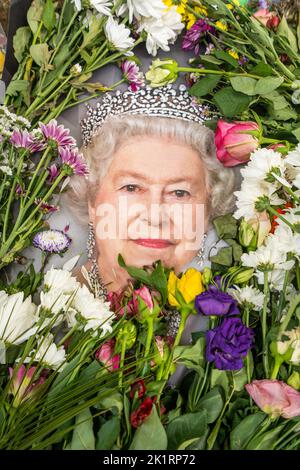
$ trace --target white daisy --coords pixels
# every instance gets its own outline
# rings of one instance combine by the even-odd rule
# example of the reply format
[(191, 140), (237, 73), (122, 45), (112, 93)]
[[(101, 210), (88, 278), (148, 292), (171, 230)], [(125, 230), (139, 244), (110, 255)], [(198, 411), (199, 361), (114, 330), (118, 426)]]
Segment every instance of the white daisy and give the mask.
[(300, 167), (300, 143), (299, 143), (296, 148), (288, 153), (285, 159), (285, 162), (291, 165), (296, 167)]
[(75, 7), (77, 11), (81, 11), (82, 7), (81, 0), (71, 0)]
[(105, 25), (105, 32), (107, 39), (111, 44), (114, 48), (120, 51), (126, 51), (134, 46), (134, 39), (130, 37), (130, 31), (124, 24), (120, 24), (111, 17), (109, 17)]
[(45, 275), (44, 280), (44, 284), (47, 290), (53, 289), (54, 290), (59, 291), (65, 294), (71, 294), (80, 287), (80, 283), (73, 277), (71, 272), (66, 270), (60, 269), (56, 269), (52, 267)]
[(233, 193), (237, 197), (236, 205), (237, 209), (233, 215), (237, 219), (244, 217), (247, 220), (255, 218), (258, 212), (255, 206), (259, 198), (266, 196), (270, 199), (271, 205), (282, 205), (285, 201), (279, 197), (276, 193), (277, 188), (276, 185), (262, 181), (259, 185), (259, 183), (244, 181), (241, 186), (241, 190)]
[(34, 361), (41, 363), (47, 367), (55, 370), (59, 368), (61, 370), (64, 368), (60, 366), (65, 362), (66, 353), (63, 346), (58, 347), (53, 341), (53, 335), (48, 333), (47, 337), (42, 337), (38, 340), (38, 344), (36, 349), (30, 352), (29, 357), (24, 360), (24, 362), (28, 362), (34, 358)]
[(181, 15), (176, 10), (175, 6), (164, 11), (163, 15), (159, 19), (152, 17), (146, 18), (142, 18), (137, 32), (145, 31), (147, 33), (146, 46), (148, 53), (154, 56), (156, 56), (158, 48), (166, 51), (170, 50), (169, 44), (173, 44), (177, 37), (184, 27), (184, 25), (181, 21)]
[(245, 168), (241, 169), (241, 173), (245, 181), (246, 180), (254, 180), (255, 182), (262, 181), (271, 176), (272, 172), (276, 171), (276, 173), (283, 177), (286, 167), (284, 159), (281, 154), (273, 150), (264, 148), (260, 148), (251, 154), (250, 160)]
[(97, 11), (103, 15), (107, 16), (111, 15), (111, 13), (112, 1), (102, 0), (89, 0), (90, 5)]
[(299, 258), (300, 252), (300, 234), (294, 233), (290, 227), (282, 222), (276, 229), (274, 233), (269, 235), (269, 239), (273, 241), (273, 245), (277, 247), (278, 250), (285, 253), (289, 253), (293, 254)]
[(262, 309), (264, 301), (264, 294), (256, 288), (251, 286), (248, 286), (241, 288), (237, 286), (233, 288), (228, 289), (228, 293), (237, 300), (239, 304), (244, 305), (242, 304), (247, 304), (251, 306), (251, 308), (258, 311)]
[(142, 17), (156, 18), (156, 19), (161, 17), (166, 7), (162, 0), (127, 0), (127, 5), (129, 13), (129, 22), (131, 23), (134, 17), (138, 19)]
[(286, 257), (286, 253), (282, 252), (276, 241), (272, 239), (268, 239), (267, 245), (263, 245), (255, 251), (251, 251), (248, 253), (244, 253), (241, 258), (242, 264), (247, 267), (251, 267), (259, 271), (284, 270), (288, 270), (292, 268), (295, 262), (292, 260), (287, 261)]

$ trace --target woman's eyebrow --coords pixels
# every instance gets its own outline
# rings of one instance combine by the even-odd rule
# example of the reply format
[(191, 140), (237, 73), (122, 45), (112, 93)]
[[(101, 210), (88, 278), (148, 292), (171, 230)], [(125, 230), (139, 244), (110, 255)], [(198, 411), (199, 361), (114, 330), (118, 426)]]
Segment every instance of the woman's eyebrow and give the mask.
[[(123, 177), (133, 177), (137, 179), (143, 180), (147, 182), (153, 182), (153, 180), (146, 174), (145, 174), (138, 172), (132, 171), (128, 171), (124, 170), (119, 172), (115, 175), (113, 179), (116, 180)], [(181, 182), (194, 182), (196, 178), (192, 175), (181, 175), (178, 177), (176, 177), (168, 179), (166, 183), (171, 184)]]

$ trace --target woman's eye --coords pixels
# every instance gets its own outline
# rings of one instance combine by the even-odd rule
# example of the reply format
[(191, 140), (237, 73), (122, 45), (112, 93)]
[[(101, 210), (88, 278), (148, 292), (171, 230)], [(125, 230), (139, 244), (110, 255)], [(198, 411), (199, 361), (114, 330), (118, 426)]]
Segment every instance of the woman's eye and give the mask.
[(129, 184), (124, 186), (120, 189), (127, 191), (128, 192), (135, 192), (138, 188), (138, 186), (134, 184)]
[(191, 195), (190, 194), (188, 191), (184, 190), (176, 190), (172, 192), (174, 193), (176, 197), (181, 198), (187, 197)]

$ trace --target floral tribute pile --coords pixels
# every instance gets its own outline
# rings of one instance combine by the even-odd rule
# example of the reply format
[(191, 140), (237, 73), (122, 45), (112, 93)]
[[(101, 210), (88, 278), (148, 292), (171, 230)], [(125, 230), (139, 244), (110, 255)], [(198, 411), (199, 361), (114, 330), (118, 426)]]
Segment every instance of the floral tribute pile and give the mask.
[[(261, 2), (249, 10), (242, 1), (147, 1), (66, 0), (59, 5), (49, 0), (33, 0), (28, 16), (28, 25), (19, 29), (14, 42), (19, 68), (7, 90), (6, 105), (0, 108), (0, 449), (242, 450), (294, 450), (300, 448), (300, 156), (298, 110), (299, 40), (294, 21), (289, 21), (269, 2)], [(195, 98), (212, 104), (221, 119), (210, 123), (216, 131), (217, 156), (225, 166), (234, 166), (243, 163), (241, 188), (236, 193), (235, 213), (216, 218), (213, 223), (218, 236), (226, 243), (211, 259), (211, 267), (200, 272), (192, 268), (178, 275), (158, 261), (142, 269), (126, 265), (120, 254), (118, 261), (133, 279), (123, 291), (109, 293), (107, 302), (96, 298), (88, 287), (79, 283), (71, 273), (79, 257), (69, 260), (61, 269), (45, 268), (53, 253), (64, 255), (72, 241), (68, 235), (68, 226), (62, 232), (50, 227), (50, 214), (58, 210), (60, 197), (73, 173), (85, 177), (88, 170), (68, 130), (54, 120), (65, 108), (109, 90), (104, 85), (90, 82), (92, 71), (114, 61), (134, 92), (148, 79), (154, 86), (176, 80), (180, 72), (186, 73), (190, 92)], [(156, 59), (144, 78), (133, 52), (135, 45), (144, 41), (150, 54), (156, 55), (158, 49), (167, 50), (182, 30), (183, 49), (196, 51), (190, 68), (181, 67), (172, 60), (162, 61)], [(207, 321), (207, 330), (193, 333), (191, 344), (181, 345), (182, 334), (190, 315), (200, 316)], [(30, 244), (43, 252), (42, 268), (38, 273), (22, 252)], [(9, 267), (24, 266), (15, 279), (9, 279)], [(172, 381), (179, 365), (184, 367), (182, 380)]]

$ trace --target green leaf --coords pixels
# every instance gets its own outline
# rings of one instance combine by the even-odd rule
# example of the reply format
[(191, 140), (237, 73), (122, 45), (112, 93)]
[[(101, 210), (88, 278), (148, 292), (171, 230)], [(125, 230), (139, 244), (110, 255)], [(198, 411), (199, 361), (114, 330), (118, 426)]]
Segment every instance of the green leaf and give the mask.
[(42, 17), (42, 20), (47, 30), (50, 32), (52, 31), (56, 24), (55, 8), (52, 0), (46, 0), (46, 3)]
[(57, 54), (54, 58), (53, 63), (56, 68), (57, 68), (65, 62), (70, 56), (70, 52), (69, 47), (67, 43), (64, 43), (60, 48), (59, 52)]
[(96, 445), (96, 450), (111, 450), (120, 432), (120, 418), (114, 415), (112, 418), (102, 425), (99, 431), (98, 430)]
[(223, 399), (219, 389), (219, 387), (215, 387), (207, 393), (197, 404), (197, 411), (204, 409), (207, 414), (207, 423), (210, 424), (217, 420), (223, 408)]
[(219, 370), (214, 368), (211, 372), (211, 388), (216, 387), (214, 386), (218, 385), (222, 387), (224, 391), (226, 396), (228, 395), (229, 387), (229, 382), (228, 378), (227, 373), (226, 371)]
[(284, 78), (282, 77), (277, 77), (267, 76), (269, 77), (264, 77), (258, 80), (255, 87), (255, 93), (261, 95), (269, 94), (270, 93), (276, 89), (284, 82)]
[(273, 72), (273, 71), (272, 67), (268, 64), (264, 62), (259, 62), (255, 67), (250, 70), (251, 74), (256, 75), (258, 75), (264, 77), (270, 76)]
[(29, 82), (25, 80), (12, 80), (9, 84), (7, 88), (6, 93), (9, 96), (16, 96), (19, 92), (23, 92), (27, 90), (28, 90), (29, 84)]
[(246, 448), (247, 444), (253, 435), (255, 435), (259, 429), (261, 425), (266, 418), (266, 414), (262, 412), (259, 412), (248, 416), (241, 421), (232, 431), (230, 435), (230, 450), (242, 450)]
[(202, 374), (205, 360), (205, 346), (206, 342), (205, 337), (200, 337), (194, 345), (190, 345), (176, 346), (174, 349), (174, 354), (173, 358), (175, 362), (183, 365), (190, 369), (194, 370)]
[(121, 415), (123, 408), (123, 401), (122, 396), (119, 392), (115, 392), (110, 394), (110, 395), (103, 398), (98, 402), (97, 407), (97, 408), (107, 410), (111, 410), (114, 408), (118, 409), (117, 410), (119, 415)]
[(284, 96), (277, 91), (274, 91), (270, 93), (264, 95), (263, 98), (266, 99), (272, 103), (273, 107), (273, 109), (277, 111), (278, 110), (283, 109), (289, 107), (289, 103)]
[(239, 64), (238, 65), (238, 60), (237, 60), (230, 55), (230, 54), (226, 52), (221, 50), (217, 50), (215, 53), (215, 56), (219, 59), (220, 59), (226, 62), (232, 66), (232, 67), (237, 68)]
[(269, 113), (271, 118), (278, 120), (285, 121), (292, 119), (296, 120), (297, 118), (298, 120), (298, 115), (295, 109), (293, 109), (290, 107), (285, 107), (287, 108), (277, 110), (273, 109), (269, 109)]
[(215, 218), (214, 217), (213, 224), (218, 236), (218, 238), (223, 239), (231, 239), (236, 238), (237, 234), (238, 226), (237, 221), (231, 214), (227, 214), (225, 215), (219, 216)]
[(208, 427), (206, 431), (200, 439), (197, 439), (187, 447), (185, 448), (188, 450), (205, 450), (206, 446), (207, 437), (208, 437), (210, 431)]
[(219, 82), (221, 80), (222, 76), (220, 75), (216, 75), (210, 74), (205, 76), (205, 77), (200, 79), (189, 89), (189, 93), (193, 96), (200, 97), (204, 96), (212, 92)]
[(39, 25), (40, 21), (41, 21), (44, 9), (45, 4), (43, 0), (33, 0), (29, 9), (28, 8), (27, 17), (27, 21), (33, 34), (37, 32)]
[(293, 136), (294, 134), (295, 136), (300, 143), (300, 127), (298, 128), (293, 130), (292, 132)]
[(225, 117), (236, 117), (242, 114), (249, 106), (251, 102), (251, 98), (243, 93), (237, 92), (231, 87), (225, 87), (218, 91), (214, 96), (213, 100), (221, 112)]
[(285, 423), (272, 429), (259, 436), (255, 436), (249, 443), (246, 448), (246, 450), (274, 450), (274, 445), (276, 442), (280, 433), (285, 427)]
[(127, 271), (131, 276), (140, 281), (144, 283), (149, 284), (150, 275), (144, 270), (141, 268), (137, 268), (133, 266), (127, 266), (121, 254), (119, 254), (118, 257), (118, 262), (120, 266), (127, 270)]
[(23, 55), (27, 47), (28, 49), (31, 37), (31, 31), (29, 27), (28, 26), (24, 26), (17, 29), (16, 33), (13, 38), (13, 41), (14, 55), (16, 59), (19, 63), (22, 61)]
[(208, 64), (221, 65), (222, 63), (223, 62), (212, 55), (200, 55), (201, 63), (201, 64), (205, 65), (206, 63)]
[(229, 267), (232, 266), (233, 260), (233, 251), (232, 247), (224, 247), (220, 249), (216, 255), (210, 256), (210, 261), (213, 263), (220, 265)]
[(150, 280), (151, 284), (152, 287), (160, 292), (162, 296), (162, 301), (164, 304), (167, 300), (168, 294), (168, 290), (167, 286), (168, 282), (166, 274), (163, 266), (161, 262), (162, 261), (158, 261), (153, 271), (150, 276)]
[(236, 240), (226, 238), (226, 243), (228, 243), (232, 248), (232, 253), (234, 261), (239, 262), (243, 253), (243, 252), (242, 248)]
[(90, 24), (89, 29), (88, 31), (84, 32), (84, 38), (81, 47), (82, 50), (87, 48), (87, 46), (90, 46), (102, 30), (102, 18), (96, 18), (98, 17), (92, 15)]
[(248, 381), (247, 376), (246, 368), (245, 367), (237, 371), (233, 371), (232, 374), (232, 378), (234, 386), (234, 388), (236, 391), (240, 391), (244, 390), (244, 388)]
[(168, 445), (168, 450), (177, 450), (182, 444), (195, 438), (199, 439), (206, 433), (207, 429), (207, 424), (206, 411), (202, 409), (202, 411), (194, 413), (190, 413), (186, 414), (174, 419), (167, 427)]
[(144, 422), (136, 431), (131, 444), (129, 450), (167, 450), (167, 435), (158, 415), (155, 405), (153, 405), (151, 414)]
[(78, 414), (75, 421), (76, 426), (73, 433), (71, 444), (71, 450), (95, 450), (95, 439), (93, 429), (93, 421), (91, 413), (89, 409), (87, 409)]
[(236, 77), (229, 78), (232, 86), (235, 91), (243, 93), (247, 95), (252, 96), (256, 95), (255, 87), (257, 82), (257, 80), (252, 78), (246, 77), (240, 77), (236, 76)]
[(288, 40), (290, 46), (293, 51), (293, 52), (298, 53), (297, 39), (293, 32), (289, 26), (287, 21), (285, 17), (283, 16), (277, 30), (276, 34), (281, 36)]
[(49, 48), (48, 50), (48, 45), (45, 43), (41, 44), (36, 44), (31, 46), (30, 49), (30, 53), (35, 63), (40, 66), (46, 67), (49, 61), (50, 55)]

